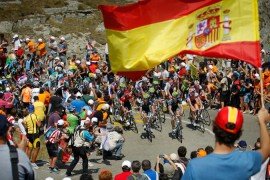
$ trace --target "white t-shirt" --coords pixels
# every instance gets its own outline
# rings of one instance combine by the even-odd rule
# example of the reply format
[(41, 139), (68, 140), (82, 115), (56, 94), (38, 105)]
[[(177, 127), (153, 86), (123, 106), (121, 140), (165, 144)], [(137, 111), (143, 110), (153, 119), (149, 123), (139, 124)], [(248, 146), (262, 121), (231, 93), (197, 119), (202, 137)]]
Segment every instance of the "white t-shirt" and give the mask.
[(260, 171), (256, 174), (252, 176), (251, 176), (250, 180), (264, 180), (265, 178), (266, 173), (267, 165), (269, 161), (269, 158), (267, 158), (263, 164), (262, 163)]

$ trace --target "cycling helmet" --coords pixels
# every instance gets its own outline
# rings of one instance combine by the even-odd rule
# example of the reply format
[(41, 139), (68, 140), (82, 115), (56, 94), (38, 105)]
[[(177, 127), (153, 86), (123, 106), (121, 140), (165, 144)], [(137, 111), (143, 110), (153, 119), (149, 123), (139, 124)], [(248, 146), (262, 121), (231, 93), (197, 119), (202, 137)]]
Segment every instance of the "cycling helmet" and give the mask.
[(124, 83), (120, 83), (120, 87), (125, 88), (126, 86), (126, 84)]
[(155, 91), (154, 87), (150, 87), (149, 90), (150, 93), (154, 93)]
[(178, 92), (174, 91), (172, 94), (173, 97), (177, 97), (179, 95)]
[(155, 85), (158, 85), (160, 83), (157, 81), (153, 81), (154, 86)]
[(150, 97), (151, 96), (147, 93), (144, 93), (143, 96), (144, 99), (146, 99)]
[(92, 78), (96, 78), (96, 74), (92, 73), (89, 73), (89, 77)]

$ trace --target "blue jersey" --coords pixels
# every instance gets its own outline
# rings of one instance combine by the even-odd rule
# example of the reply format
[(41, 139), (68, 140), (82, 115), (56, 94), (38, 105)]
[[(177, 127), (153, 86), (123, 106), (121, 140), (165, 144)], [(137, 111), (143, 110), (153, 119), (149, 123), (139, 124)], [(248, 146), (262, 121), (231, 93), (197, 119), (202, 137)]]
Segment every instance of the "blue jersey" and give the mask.
[(244, 152), (236, 150), (228, 154), (217, 154), (213, 153), (206, 156), (202, 158), (196, 158), (190, 161), (184, 174), (181, 180), (202, 180), (206, 179), (225, 180), (249, 180), (250, 177), (258, 172), (259, 172), (263, 159), (261, 154), (256, 151), (250, 151)]

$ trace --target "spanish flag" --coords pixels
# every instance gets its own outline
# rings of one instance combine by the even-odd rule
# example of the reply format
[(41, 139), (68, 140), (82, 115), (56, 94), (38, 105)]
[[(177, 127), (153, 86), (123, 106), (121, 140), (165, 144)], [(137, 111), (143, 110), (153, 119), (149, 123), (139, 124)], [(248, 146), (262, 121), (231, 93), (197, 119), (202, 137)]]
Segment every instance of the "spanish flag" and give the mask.
[(237, 59), (247, 62), (257, 67), (261, 67), (260, 51), (259, 30), (258, 4), (257, 0), (141, 0), (136, 3), (123, 6), (110, 6), (102, 5), (98, 7), (102, 11), (107, 38), (112, 71), (116, 73), (124, 75), (134, 80), (138, 79), (148, 70), (178, 54), (192, 54), (210, 57)]

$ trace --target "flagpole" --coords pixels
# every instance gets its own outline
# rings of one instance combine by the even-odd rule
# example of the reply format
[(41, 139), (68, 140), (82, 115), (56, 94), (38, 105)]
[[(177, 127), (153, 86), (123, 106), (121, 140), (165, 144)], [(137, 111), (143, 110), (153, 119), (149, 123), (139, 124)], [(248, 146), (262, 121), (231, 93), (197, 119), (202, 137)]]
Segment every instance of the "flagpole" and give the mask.
[(261, 93), (260, 91), (261, 95), (261, 100), (262, 108), (265, 108), (264, 101), (263, 86), (263, 81), (262, 72), (262, 68), (259, 68), (260, 80), (260, 89)]

